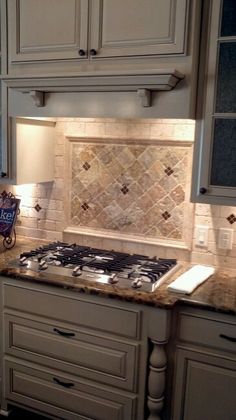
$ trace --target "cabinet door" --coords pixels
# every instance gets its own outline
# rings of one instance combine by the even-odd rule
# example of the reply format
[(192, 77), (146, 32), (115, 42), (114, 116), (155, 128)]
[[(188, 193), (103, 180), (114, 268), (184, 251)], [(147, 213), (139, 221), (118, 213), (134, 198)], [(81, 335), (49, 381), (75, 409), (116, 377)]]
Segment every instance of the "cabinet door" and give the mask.
[(97, 55), (93, 58), (106, 57), (116, 57), (148, 55), (184, 54), (185, 40), (187, 13), (187, 0), (100, 0), (92, 0), (91, 17), (91, 39), (90, 48), (97, 50)]
[[(0, 95), (1, 99), (1, 108), (0, 119), (0, 151), (0, 183), (8, 183), (10, 176), (9, 153), (9, 143), (8, 145), (9, 137), (9, 128), (8, 105), (8, 92), (6, 87), (2, 82), (0, 88), (1, 90)], [(4, 104), (4, 107), (2, 107), (2, 104)]]
[(8, 0), (8, 18), (9, 50), (9, 59), (10, 63), (17, 63), (49, 60), (66, 59), (80, 59), (79, 50), (83, 50), (85, 54), (82, 58), (86, 57), (87, 47), (88, 2), (88, 0)]
[[(207, 48), (208, 52), (206, 63), (202, 68), (204, 73), (206, 68), (206, 76), (199, 85), (199, 102), (200, 106), (197, 126), (195, 150), (195, 159), (193, 177), (193, 201), (220, 204), (228, 204), (235, 205), (236, 201), (236, 9), (234, 0), (216, 0), (210, 3), (212, 7), (208, 13), (210, 17), (209, 22), (209, 30), (207, 34), (208, 44)], [(203, 35), (203, 43), (207, 44)]]
[(223, 359), (206, 354), (192, 351), (179, 349), (177, 353), (177, 357), (176, 364), (177, 368), (174, 395), (173, 420), (177, 420), (181, 419), (186, 420), (220, 420), (224, 419), (231, 420), (235, 420), (236, 406), (235, 391), (236, 393), (236, 363), (232, 361)]
[[(8, 162), (8, 101), (8, 95), (6, 87), (1, 80), (0, 85), (0, 179), (0, 184), (4, 178), (8, 177), (8, 169), (9, 171)], [(6, 73), (6, 33), (4, 29), (6, 26), (6, 12), (5, 3), (1, 1), (0, 6), (0, 31), (1, 39), (0, 43), (1, 47), (0, 62), (0, 72), (1, 76)]]

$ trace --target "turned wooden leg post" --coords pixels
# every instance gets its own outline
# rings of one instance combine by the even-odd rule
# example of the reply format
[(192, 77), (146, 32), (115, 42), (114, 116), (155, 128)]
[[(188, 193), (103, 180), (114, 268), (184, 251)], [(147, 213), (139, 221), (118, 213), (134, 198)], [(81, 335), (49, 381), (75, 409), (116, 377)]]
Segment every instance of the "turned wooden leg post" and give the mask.
[(164, 394), (165, 386), (166, 372), (167, 360), (165, 351), (164, 346), (167, 342), (159, 342), (152, 340), (150, 341), (153, 345), (153, 349), (150, 356), (149, 363), (148, 391), (147, 400), (147, 404), (149, 412), (148, 420), (161, 420), (160, 414), (164, 405)]

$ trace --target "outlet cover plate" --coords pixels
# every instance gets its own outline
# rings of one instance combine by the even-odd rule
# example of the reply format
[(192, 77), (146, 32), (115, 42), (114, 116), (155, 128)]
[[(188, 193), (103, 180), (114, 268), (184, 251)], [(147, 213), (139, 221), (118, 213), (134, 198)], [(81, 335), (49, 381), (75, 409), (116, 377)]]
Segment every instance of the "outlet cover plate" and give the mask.
[(231, 250), (233, 246), (233, 229), (220, 228), (219, 230), (218, 243), (218, 248), (222, 249)]

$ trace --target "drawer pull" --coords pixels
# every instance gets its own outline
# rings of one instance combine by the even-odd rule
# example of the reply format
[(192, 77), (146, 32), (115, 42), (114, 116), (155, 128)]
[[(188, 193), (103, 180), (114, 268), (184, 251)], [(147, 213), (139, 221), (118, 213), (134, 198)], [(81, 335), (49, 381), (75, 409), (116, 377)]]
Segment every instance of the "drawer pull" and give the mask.
[(74, 386), (74, 383), (70, 382), (64, 382), (60, 380), (59, 379), (54, 377), (53, 380), (54, 382), (61, 386), (62, 386), (66, 388), (70, 388)]
[(54, 328), (53, 331), (54, 331), (58, 334), (65, 337), (71, 337), (75, 336), (75, 333), (73, 333), (62, 331), (57, 328)]
[(232, 342), (236, 342), (236, 338), (228, 336), (224, 334), (223, 334), (218, 335), (222, 338)]

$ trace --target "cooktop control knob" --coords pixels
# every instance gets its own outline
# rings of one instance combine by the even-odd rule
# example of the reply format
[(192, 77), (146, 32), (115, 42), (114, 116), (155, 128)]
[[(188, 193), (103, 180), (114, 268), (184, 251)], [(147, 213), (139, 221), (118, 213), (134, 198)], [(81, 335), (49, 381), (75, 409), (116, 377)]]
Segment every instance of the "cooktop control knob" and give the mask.
[(73, 270), (72, 272), (72, 276), (75, 276), (76, 277), (81, 275), (82, 273), (80, 266), (76, 266)]
[(28, 264), (27, 257), (21, 257), (19, 262), (20, 266), (26, 266)]
[(41, 260), (39, 263), (39, 270), (45, 270), (49, 267), (48, 266), (45, 260)]
[(116, 273), (115, 274), (111, 274), (109, 277), (108, 281), (110, 284), (114, 284), (118, 283), (119, 280), (118, 279)]
[(135, 289), (142, 287), (142, 280), (141, 282), (140, 278), (135, 278), (137, 279), (134, 279), (131, 283), (132, 288), (136, 288)]

